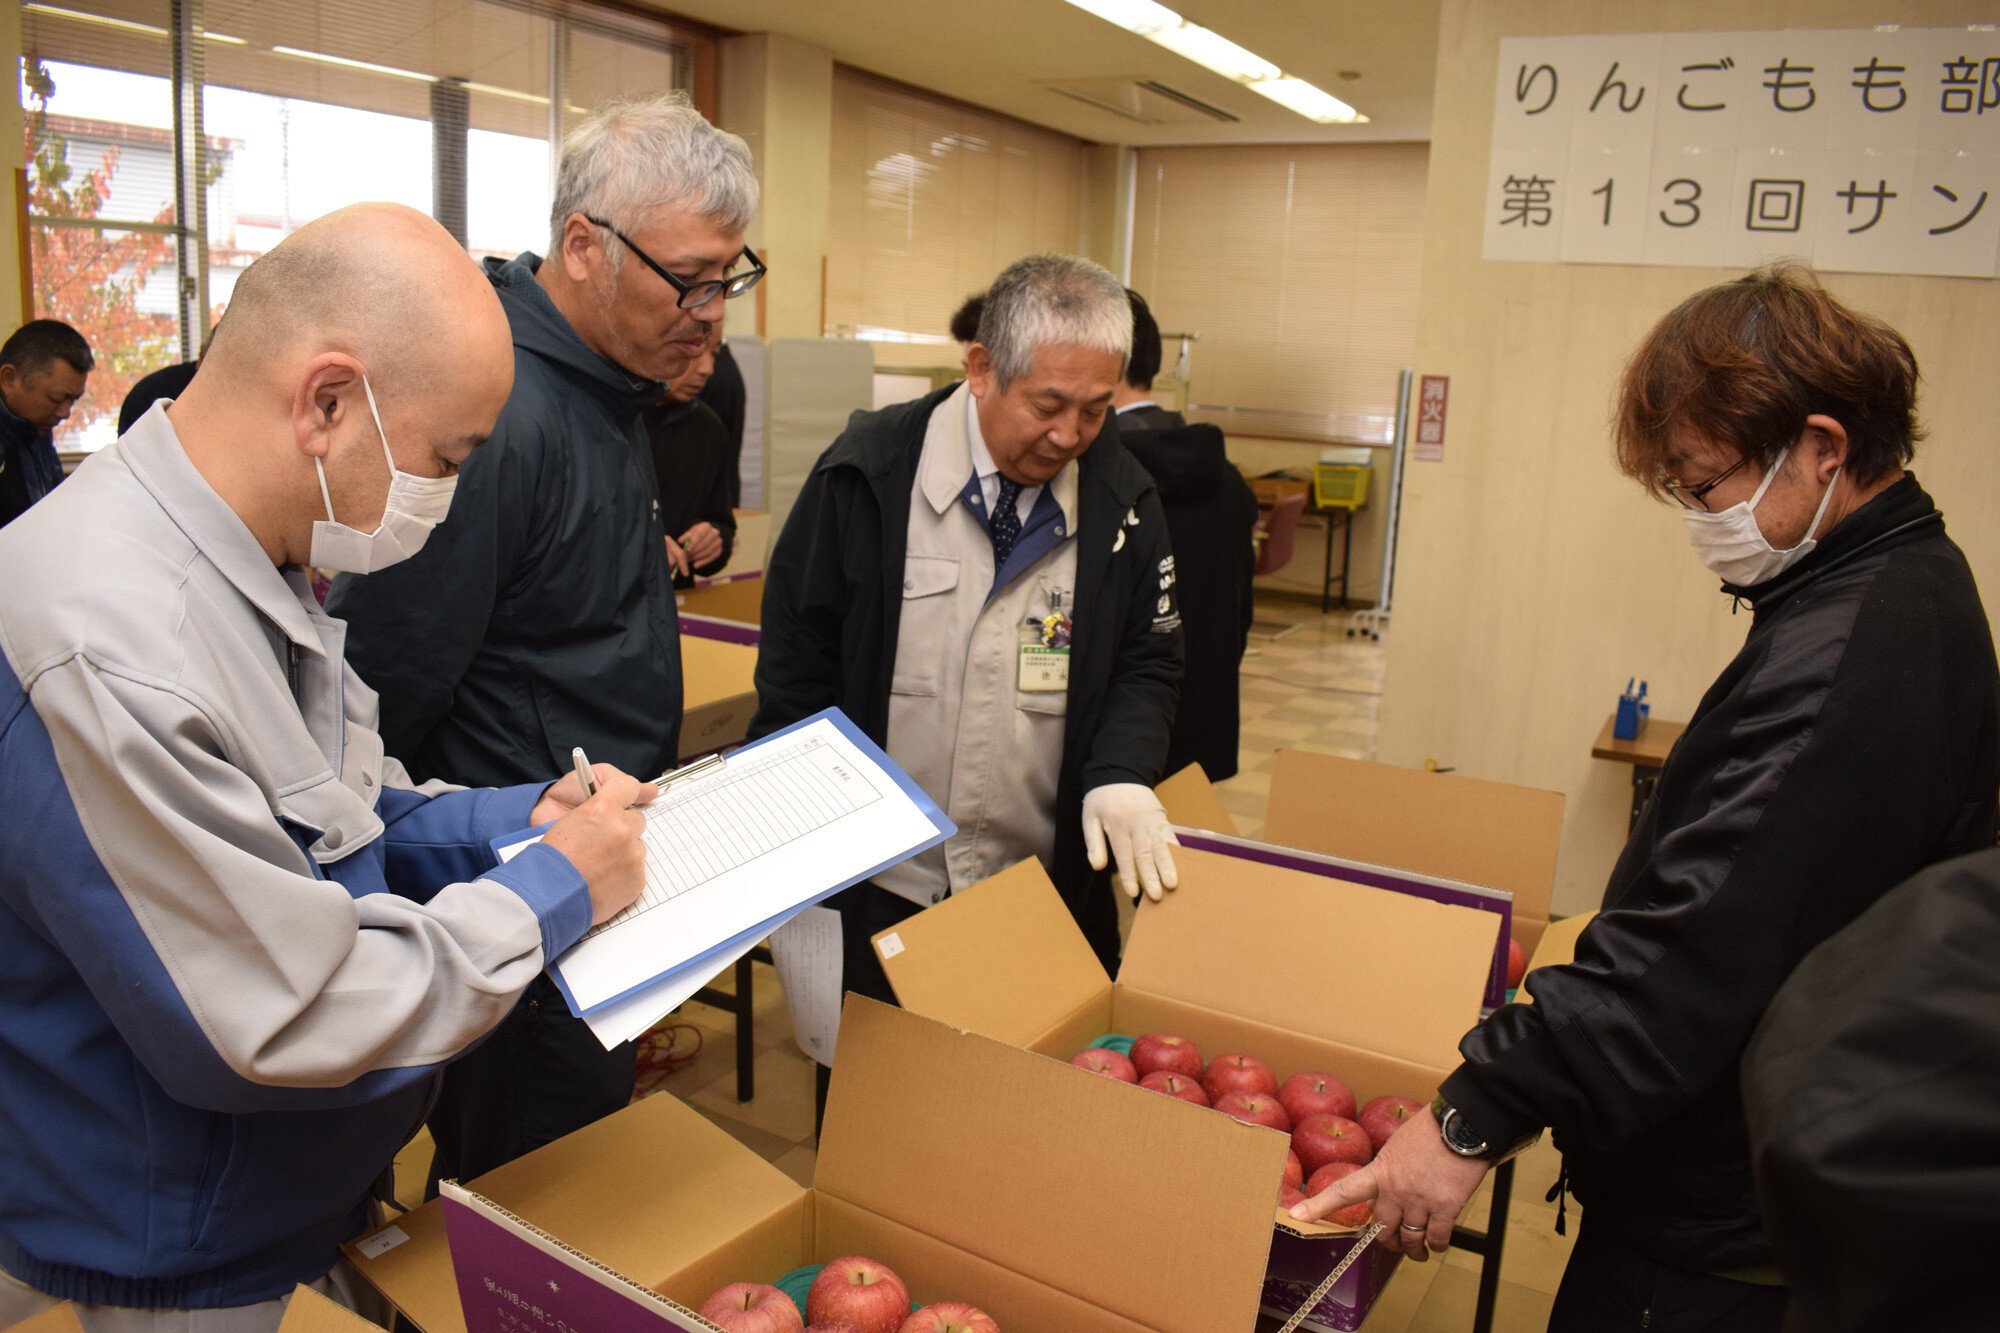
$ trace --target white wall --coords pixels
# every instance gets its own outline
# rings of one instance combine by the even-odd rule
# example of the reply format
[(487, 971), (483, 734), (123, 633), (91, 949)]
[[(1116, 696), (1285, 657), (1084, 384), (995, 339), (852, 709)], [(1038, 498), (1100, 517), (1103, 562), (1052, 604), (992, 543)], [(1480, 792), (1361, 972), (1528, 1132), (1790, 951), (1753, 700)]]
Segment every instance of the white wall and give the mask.
[[(1608, 439), (1609, 401), (1624, 357), (1651, 324), (1690, 292), (1739, 275), (1733, 270), (1482, 262), (1480, 254), (1498, 41), (1507, 36), (1593, 32), (1952, 25), (2000, 19), (1993, 2), (1778, 0), (1759, 8), (1712, 0), (1641, 6), (1587, 0), (1444, 0), (1429, 178), (1417, 371), (1452, 377), (1445, 461), (1408, 466), (1379, 758), (1411, 766), (1431, 757), (1466, 774), (1564, 791), (1569, 801), (1554, 909), (1569, 913), (1594, 907), (1624, 836), (1629, 769), (1588, 758), (1590, 744), (1629, 675), (1649, 677), (1655, 715), (1685, 719), (1749, 628), (1694, 559), (1677, 518), (1615, 472)], [(1993, 602), (2000, 597), (2000, 469), (1992, 466), (2000, 393), (2000, 281), (1832, 274), (1825, 281), (1840, 299), (1888, 320), (1911, 341), (1926, 374), (1921, 410), (1932, 432), (1914, 464)]]

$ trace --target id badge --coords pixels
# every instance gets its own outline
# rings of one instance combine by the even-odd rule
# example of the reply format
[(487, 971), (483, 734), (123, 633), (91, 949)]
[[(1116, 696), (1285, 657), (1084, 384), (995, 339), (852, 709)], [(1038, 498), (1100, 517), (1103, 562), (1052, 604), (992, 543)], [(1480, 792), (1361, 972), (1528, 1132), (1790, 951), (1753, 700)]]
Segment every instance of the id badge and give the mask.
[(1018, 651), (1018, 688), (1021, 692), (1040, 693), (1064, 692), (1068, 689), (1070, 649), (1044, 646), (1038, 642), (1020, 644)]

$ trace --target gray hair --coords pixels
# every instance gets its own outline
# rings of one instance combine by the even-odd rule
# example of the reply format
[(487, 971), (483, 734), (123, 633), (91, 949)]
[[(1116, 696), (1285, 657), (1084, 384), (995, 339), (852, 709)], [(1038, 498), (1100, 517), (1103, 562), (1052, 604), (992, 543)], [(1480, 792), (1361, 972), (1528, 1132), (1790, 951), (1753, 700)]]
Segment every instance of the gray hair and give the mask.
[[(558, 250), (565, 225), (571, 213), (582, 213), (608, 221), (628, 231), (638, 225), (636, 215), (662, 206), (685, 206), (733, 231), (746, 230), (758, 207), (760, 191), (745, 140), (714, 127), (695, 109), (686, 94), (677, 91), (639, 100), (618, 101), (592, 114), (565, 138), (560, 156), (551, 215), (551, 251)], [(623, 248), (614, 246), (609, 250), (615, 272)]]
[(1011, 383), (1032, 371), (1035, 350), (1045, 346), (1075, 346), (1118, 354), (1120, 377), (1132, 347), (1132, 311), (1122, 283), (1104, 268), (1084, 258), (1044, 253), (1025, 258), (1008, 267), (992, 284), (979, 320), (977, 340), (989, 353), (999, 389), (1004, 392)]

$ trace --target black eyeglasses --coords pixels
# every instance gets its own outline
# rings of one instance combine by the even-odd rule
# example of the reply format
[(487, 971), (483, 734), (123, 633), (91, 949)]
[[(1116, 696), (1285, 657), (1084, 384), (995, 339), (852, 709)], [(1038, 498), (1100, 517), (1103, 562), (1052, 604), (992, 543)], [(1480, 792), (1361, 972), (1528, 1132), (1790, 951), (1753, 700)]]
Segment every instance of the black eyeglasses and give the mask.
[(1751, 460), (1747, 454), (1739, 458), (1737, 462), (1707, 481), (1692, 487), (1685, 486), (1673, 478), (1662, 478), (1661, 486), (1686, 508), (1707, 511), (1705, 496)]
[(645, 252), (620, 230), (608, 222), (588, 214), (584, 214), (587, 221), (608, 231), (617, 238), (636, 256), (678, 292), (677, 307), (684, 309), (698, 308), (719, 296), (726, 300), (739, 296), (753, 288), (769, 270), (746, 245), (738, 258), (746, 259), (753, 267), (748, 271), (719, 280), (712, 280), (690, 284), (677, 277)]

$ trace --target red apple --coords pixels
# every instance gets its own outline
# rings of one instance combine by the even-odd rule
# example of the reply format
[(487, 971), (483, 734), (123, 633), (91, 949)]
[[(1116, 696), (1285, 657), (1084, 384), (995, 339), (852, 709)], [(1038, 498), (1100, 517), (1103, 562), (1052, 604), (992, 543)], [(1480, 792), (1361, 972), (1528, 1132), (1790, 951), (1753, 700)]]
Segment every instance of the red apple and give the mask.
[(1396, 1096), (1381, 1096), (1372, 1099), (1362, 1108), (1357, 1119), (1375, 1151), (1379, 1152), (1388, 1139), (1409, 1118), (1422, 1112), (1425, 1104), (1409, 1098)]
[(1130, 1058), (1141, 1076), (1158, 1071), (1172, 1072), (1199, 1081), (1205, 1064), (1199, 1049), (1186, 1039), (1169, 1034), (1145, 1033), (1134, 1040)]
[(1518, 986), (1527, 969), (1527, 958), (1519, 942), (1510, 936), (1508, 947), (1507, 986), (1511, 988)]
[(1286, 1162), (1282, 1177), (1282, 1184), (1295, 1188), (1302, 1186), (1304, 1178), (1303, 1166), (1296, 1153), (1288, 1150)]
[(1347, 1084), (1329, 1074), (1302, 1072), (1287, 1078), (1276, 1095), (1294, 1122), (1298, 1123), (1314, 1113), (1329, 1113), (1352, 1119), (1356, 1114), (1356, 1098)]
[[(1315, 1171), (1303, 1190), (1306, 1197), (1314, 1197), (1333, 1186), (1339, 1179), (1360, 1169), (1360, 1165), (1349, 1162), (1331, 1162)], [(1367, 1225), (1372, 1216), (1372, 1201), (1360, 1201), (1336, 1210), (1320, 1220), (1341, 1226), (1359, 1228)]]
[(700, 1307), (699, 1314), (728, 1333), (802, 1333), (802, 1320), (796, 1305), (786, 1293), (773, 1286), (739, 1281), (719, 1289)]
[(1156, 1070), (1145, 1075), (1140, 1081), (1139, 1086), (1177, 1098), (1202, 1107), (1208, 1107), (1211, 1101), (1197, 1082), (1185, 1075), (1165, 1070)]
[(1231, 1091), (1252, 1092), (1274, 1097), (1278, 1090), (1277, 1080), (1269, 1067), (1254, 1057), (1237, 1054), (1226, 1054), (1213, 1059), (1202, 1074), (1202, 1086), (1213, 1103)]
[(910, 1315), (897, 1333), (1001, 1333), (997, 1322), (978, 1308), (964, 1302), (948, 1301), (931, 1304)]
[(1292, 1127), (1290, 1118), (1281, 1104), (1272, 1096), (1243, 1092), (1228, 1092), (1214, 1103), (1214, 1108), (1245, 1123), (1267, 1127), (1289, 1134)]
[(907, 1286), (890, 1268), (868, 1257), (848, 1255), (828, 1262), (808, 1290), (807, 1315), (814, 1323), (849, 1323), (860, 1333), (897, 1333), (911, 1312)]
[(1288, 1184), (1281, 1187), (1279, 1194), (1279, 1207), (1286, 1210), (1303, 1201), (1307, 1197), (1298, 1186)]
[(1070, 1059), (1072, 1065), (1115, 1080), (1136, 1084), (1139, 1080), (1137, 1072), (1131, 1060), (1118, 1052), (1105, 1048), (1087, 1048)]
[(1356, 1122), (1330, 1113), (1320, 1113), (1308, 1117), (1295, 1128), (1292, 1137), (1292, 1147), (1309, 1173), (1330, 1162), (1343, 1161), (1362, 1165), (1371, 1161), (1375, 1151), (1367, 1135)]

